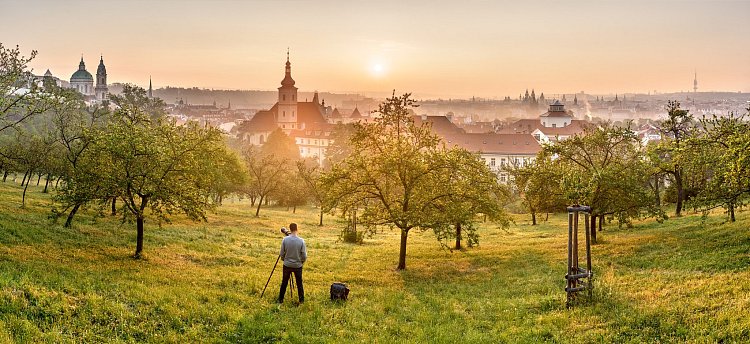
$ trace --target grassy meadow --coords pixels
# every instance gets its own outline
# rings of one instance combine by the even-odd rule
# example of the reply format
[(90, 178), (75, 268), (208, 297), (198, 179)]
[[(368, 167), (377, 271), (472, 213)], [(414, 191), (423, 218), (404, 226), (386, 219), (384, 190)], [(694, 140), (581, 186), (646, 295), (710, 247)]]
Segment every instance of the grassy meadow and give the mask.
[[(41, 187), (30, 187), (26, 207), (21, 208), (21, 186), (9, 180), (0, 184), (0, 342), (46, 342), (55, 343), (102, 342), (315, 343), (338, 342), (418, 343), (589, 342), (750, 342), (750, 215), (740, 211), (737, 223), (724, 223), (725, 217), (718, 213), (703, 221), (698, 214), (670, 219), (662, 224), (647, 219), (630, 229), (618, 229), (614, 223), (607, 226), (592, 249), (595, 278), (594, 296), (569, 309), (565, 308), (564, 276), (566, 269), (567, 224), (564, 213), (531, 227), (527, 216), (519, 216), (509, 229), (483, 224), (479, 247), (453, 252), (441, 248), (430, 231), (410, 233), (406, 271), (397, 272), (398, 231), (386, 229), (358, 246), (338, 241), (340, 223), (327, 215), (324, 227), (317, 227), (317, 211), (312, 208), (299, 209), (295, 215), (283, 208), (263, 208), (258, 219), (247, 201), (227, 200), (206, 223), (195, 223), (179, 217), (161, 227), (147, 219), (143, 259), (134, 261), (135, 226), (89, 209), (77, 217), (71, 230), (49, 220), (51, 197), (41, 193)], [(298, 222), (310, 256), (304, 270), (306, 302), (298, 306), (289, 295), (283, 305), (274, 304), (281, 277), (279, 266), (263, 298), (259, 297), (275, 261), (281, 238), (278, 228), (291, 222)], [(329, 285), (336, 280), (350, 284), (350, 301), (336, 304), (328, 300)]]

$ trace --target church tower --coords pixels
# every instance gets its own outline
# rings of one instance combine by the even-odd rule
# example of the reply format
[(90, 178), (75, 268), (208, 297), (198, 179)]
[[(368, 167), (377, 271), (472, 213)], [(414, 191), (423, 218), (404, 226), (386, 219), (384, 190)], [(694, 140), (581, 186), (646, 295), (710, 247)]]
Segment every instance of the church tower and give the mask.
[(103, 56), (100, 57), (100, 62), (97, 69), (96, 84), (95, 90), (96, 96), (97, 101), (101, 102), (106, 100), (108, 94), (107, 77), (106, 68), (103, 62)]
[(297, 124), (297, 116), (298, 112), (297, 101), (297, 89), (291, 75), (291, 65), (289, 59), (289, 50), (287, 53), (287, 59), (285, 67), (285, 76), (281, 83), (282, 86), (278, 88), (278, 103), (276, 117), (277, 125), (287, 133), (294, 129), (298, 129)]

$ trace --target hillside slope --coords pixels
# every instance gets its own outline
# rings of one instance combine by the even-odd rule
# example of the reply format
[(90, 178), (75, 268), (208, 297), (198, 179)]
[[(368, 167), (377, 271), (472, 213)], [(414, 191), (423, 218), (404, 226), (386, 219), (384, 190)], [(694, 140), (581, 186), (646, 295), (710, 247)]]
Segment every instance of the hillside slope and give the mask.
[[(524, 216), (506, 230), (484, 223), (478, 247), (454, 253), (440, 248), (431, 232), (413, 232), (409, 239), (406, 271), (397, 272), (398, 232), (385, 229), (359, 246), (338, 242), (338, 224), (334, 217), (326, 217), (326, 226), (318, 228), (316, 209), (301, 209), (295, 215), (283, 208), (263, 209), (256, 219), (247, 201), (229, 200), (205, 223), (195, 223), (179, 218), (161, 228), (152, 221), (146, 221), (145, 259), (133, 261), (135, 226), (90, 210), (78, 217), (72, 230), (50, 221), (50, 197), (31, 187), (26, 208), (20, 209), (21, 187), (9, 180), (0, 184), (0, 341), (14, 342), (313, 342), (569, 342), (750, 342), (750, 218), (746, 212), (739, 213), (739, 221), (729, 225), (719, 213), (703, 221), (697, 214), (669, 220), (662, 224), (647, 220), (626, 231), (610, 224), (600, 236), (600, 243), (594, 246), (595, 296), (570, 310), (565, 308), (566, 218), (562, 213), (537, 226), (530, 226)], [(273, 303), (281, 276), (278, 268), (262, 300), (260, 294), (274, 264), (281, 237), (278, 228), (293, 221), (300, 223), (301, 235), (306, 239), (310, 258), (304, 269), (306, 302), (296, 306), (290, 297), (280, 306)], [(347, 282), (352, 290), (347, 303), (328, 302), (328, 288), (333, 281)]]

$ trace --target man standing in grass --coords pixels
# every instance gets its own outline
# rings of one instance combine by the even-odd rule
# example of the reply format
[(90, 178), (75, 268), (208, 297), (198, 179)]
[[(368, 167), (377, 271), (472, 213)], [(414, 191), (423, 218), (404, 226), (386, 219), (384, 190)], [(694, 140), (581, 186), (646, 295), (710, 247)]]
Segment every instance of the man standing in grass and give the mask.
[(300, 303), (304, 303), (304, 293), (302, 275), (302, 271), (303, 265), (307, 258), (306, 246), (304, 240), (298, 236), (298, 230), (296, 222), (289, 224), (290, 234), (283, 239), (281, 246), (280, 257), (283, 261), (283, 277), (278, 300), (279, 304), (283, 302), (287, 286), (291, 274), (294, 273)]

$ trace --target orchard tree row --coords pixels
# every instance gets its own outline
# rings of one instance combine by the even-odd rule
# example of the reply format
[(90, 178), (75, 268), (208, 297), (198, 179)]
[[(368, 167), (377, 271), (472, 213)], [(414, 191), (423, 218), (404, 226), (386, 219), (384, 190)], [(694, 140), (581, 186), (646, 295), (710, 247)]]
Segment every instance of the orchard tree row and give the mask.
[(534, 224), (538, 214), (564, 211), (566, 205), (577, 204), (588, 205), (592, 207), (591, 232), (595, 241), (597, 224), (601, 230), (605, 217), (616, 219), (621, 224), (630, 224), (631, 218), (656, 217), (660, 220), (665, 219), (664, 203), (675, 203), (675, 216), (681, 216), (686, 205), (705, 214), (716, 208), (725, 208), (730, 221), (735, 221), (735, 209), (745, 204), (750, 196), (750, 124), (745, 115), (732, 114), (696, 119), (677, 102), (669, 102), (667, 119), (658, 123), (662, 139), (644, 144), (629, 127), (617, 127), (607, 123), (588, 126), (582, 134), (544, 147), (532, 164), (524, 166), (511, 166), (507, 170), (512, 176), (515, 194), (520, 197)]

